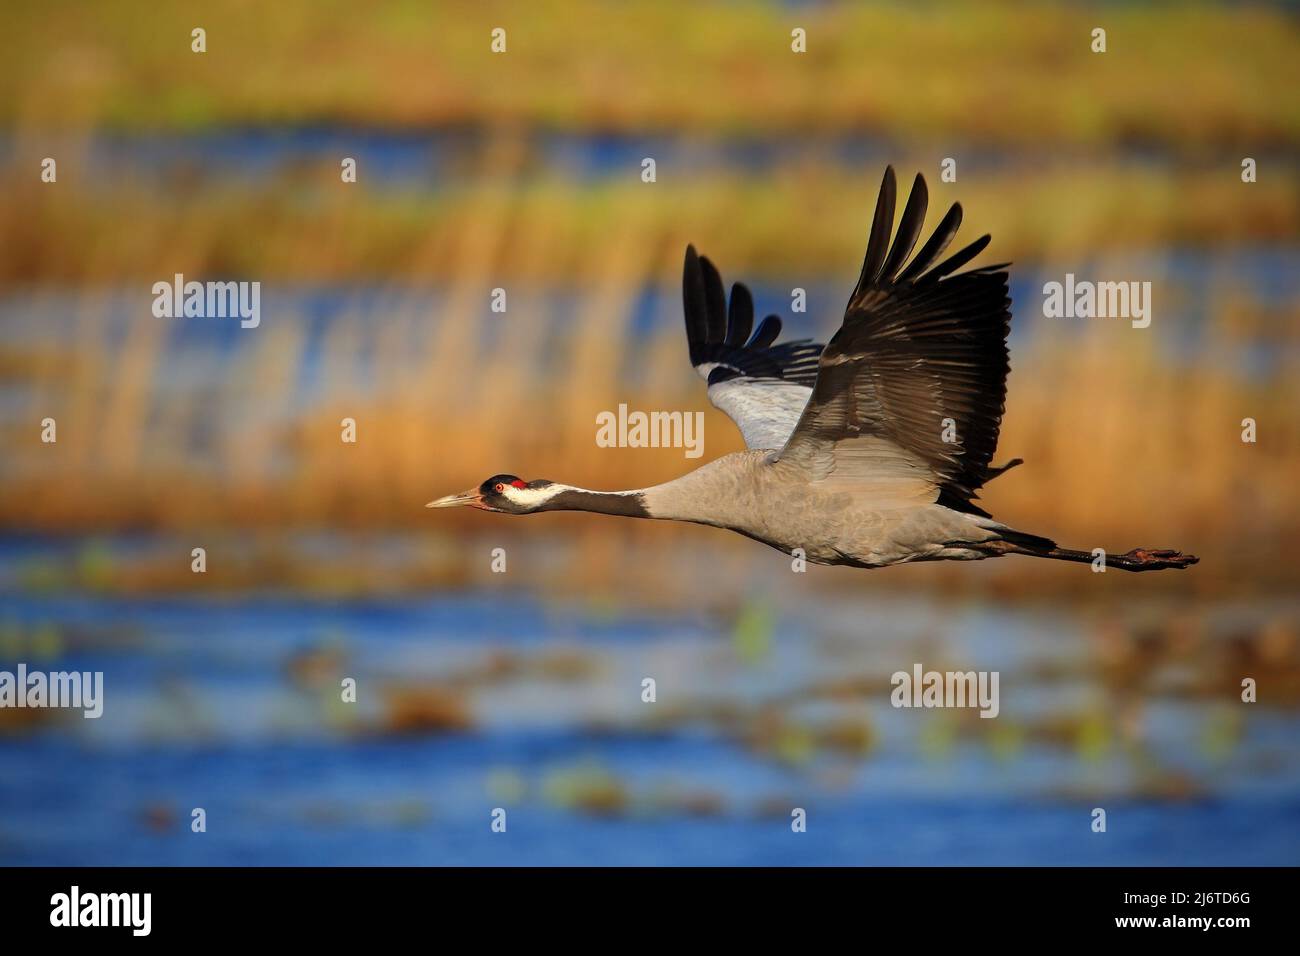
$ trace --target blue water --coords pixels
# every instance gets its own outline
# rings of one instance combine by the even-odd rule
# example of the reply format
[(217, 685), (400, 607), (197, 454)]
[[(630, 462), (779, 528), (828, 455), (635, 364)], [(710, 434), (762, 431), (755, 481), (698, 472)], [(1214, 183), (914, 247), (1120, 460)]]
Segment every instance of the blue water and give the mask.
[[(872, 597), (831, 599), (775, 619), (765, 651), (751, 659), (737, 652), (728, 623), (697, 613), (601, 611), (493, 594), (336, 602), (272, 595), (234, 600), (27, 596), (8, 588), (0, 621), (0, 665), (105, 671), (105, 715), (96, 721), (69, 714), (40, 729), (0, 733), (0, 862), (11, 864), (1227, 864), (1297, 864), (1300, 852), (1300, 718), (1288, 710), (1252, 710), (1229, 753), (1203, 746), (1219, 712), (1203, 703), (1155, 697), (1146, 704), (1140, 749), (1116, 745), (1093, 757), (1032, 737), (1008, 754), (982, 736), (985, 724), (1025, 728), (1096, 698), (1087, 644), (1068, 614)], [(821, 680), (887, 672), (906, 661), (933, 659), (937, 639), (947, 660), (1002, 669), (1002, 715), (939, 747), (946, 716), (890, 708), (886, 691), (827, 696), (810, 692)], [(778, 707), (791, 724), (812, 729), (834, 719), (871, 726), (876, 743), (860, 754), (816, 745), (792, 757), (754, 743), (755, 718)], [(469, 715), (468, 726), (397, 730), (385, 724), (384, 698), (393, 686), (455, 688)], [(1173, 797), (1152, 797), (1140, 783), (1157, 769), (1193, 783)], [(571, 797), (590, 780), (614, 784), (620, 796), (613, 808)], [(336, 704), (339, 673), (358, 679), (358, 703)], [(1043, 668), (1079, 666), (1076, 679), (1043, 684)], [(297, 665), (314, 657), (329, 676), (313, 684)], [(640, 678), (656, 674), (659, 700), (640, 701)], [(542, 666), (559, 655), (590, 666), (562, 672)], [(1107, 809), (1107, 833), (1090, 831), (1092, 808)], [(0, 556), (10, 571), (30, 548), (10, 546)], [(808, 832), (791, 832), (790, 813), (804, 808)], [(207, 832), (189, 831), (195, 807), (206, 810)], [(491, 830), (493, 808), (506, 810), (506, 832)], [(847, 621), (856, 629), (850, 641), (835, 638)]]
[[(1132, 803), (1111, 807), (1107, 834), (1091, 833), (1089, 803), (939, 794), (906, 798), (873, 796), (867, 787), (854, 797), (799, 799), (809, 814), (806, 833), (793, 833), (785, 815), (723, 814), (713, 818), (661, 817), (599, 819), (530, 803), (508, 808), (506, 833), (492, 833), (488, 821), (494, 801), (461, 802), (497, 761), (540, 762), (577, 752), (648, 774), (748, 774), (725, 749), (705, 741), (593, 742), (566, 735), (497, 735), (348, 747), (272, 745), (95, 753), (55, 743), (25, 749), (21, 757), (29, 771), (0, 791), (0, 858), (11, 864), (124, 865), (282, 865), (286, 864), (469, 865), (742, 865), (769, 864), (830, 865), (1145, 865), (1296, 864), (1300, 835), (1300, 798), (1212, 800), (1188, 804)], [(158, 833), (139, 820), (142, 793), (184, 807), (205, 806), (209, 831), (192, 834), (179, 822), (171, 832)]]
[[(327, 165), (335, 170), (344, 155), (356, 159), (368, 189), (431, 188), (462, 176), (465, 169), (477, 167), (494, 143), (494, 130), (476, 126), (407, 130), (378, 127), (308, 126), (290, 127), (230, 127), (188, 134), (99, 132), (69, 143), (69, 150), (86, 159), (81, 165), (88, 182), (110, 188), (124, 177), (187, 187), (207, 177), (228, 182), (268, 182), (279, 176), (296, 177), (304, 167)], [(525, 170), (556, 172), (586, 180), (638, 178), (643, 157), (653, 156), (660, 170), (762, 175), (807, 161), (852, 171), (871, 170), (874, 177), (884, 165), (915, 153), (915, 145), (873, 133), (801, 130), (796, 137), (783, 130), (727, 133), (576, 131), (538, 129), (529, 132), (522, 144), (528, 155)], [(993, 170), (1038, 169), (1045, 161), (1089, 163), (1096, 157), (1092, 150), (1057, 143), (1013, 149), (977, 141), (945, 140), (943, 155), (960, 156), (964, 176)], [(1136, 166), (1163, 169), (1188, 162), (1178, 149), (1152, 141), (1128, 143), (1106, 154)], [(1263, 169), (1294, 170), (1295, 156), (1263, 148), (1252, 153)], [(11, 161), (18, 153), (21, 138), (0, 133), (0, 163)], [(51, 132), (41, 142), (58, 140)]]

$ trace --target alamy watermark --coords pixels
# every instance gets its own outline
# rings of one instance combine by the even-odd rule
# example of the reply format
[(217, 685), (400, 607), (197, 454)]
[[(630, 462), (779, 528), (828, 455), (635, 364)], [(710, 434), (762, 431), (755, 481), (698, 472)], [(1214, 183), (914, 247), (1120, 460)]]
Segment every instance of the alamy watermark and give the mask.
[(952, 672), (924, 671), (922, 664), (915, 663), (912, 672), (898, 671), (891, 676), (891, 705), (896, 708), (979, 708), (981, 718), (996, 718), (1000, 712), (999, 693), (999, 672), (978, 671)]
[(1151, 322), (1151, 281), (1092, 282), (1088, 280), (1076, 281), (1074, 273), (1067, 273), (1064, 282), (1050, 281), (1043, 285), (1043, 313), (1045, 318), (1130, 318), (1132, 328), (1147, 328)]
[(626, 403), (620, 403), (617, 412), (603, 411), (596, 415), (596, 445), (602, 448), (683, 448), (687, 459), (699, 458), (703, 453), (704, 412), (657, 412), (629, 411)]
[(16, 672), (0, 671), (0, 708), (61, 708), (82, 709), (84, 718), (91, 719), (99, 718), (103, 712), (103, 672), (29, 671), (25, 663), (18, 663)]
[(197, 281), (185, 281), (183, 274), (177, 273), (171, 282), (164, 281), (155, 282), (152, 287), (154, 298), (152, 310), (154, 316), (160, 318), (198, 317), (217, 318), (239, 318), (242, 328), (256, 328), (260, 323), (260, 281), (210, 281), (202, 283)]
[(73, 885), (68, 893), (56, 893), (51, 898), (50, 925), (56, 927), (128, 927), (136, 937), (151, 935), (151, 892), (103, 893), (82, 892), (79, 886)]

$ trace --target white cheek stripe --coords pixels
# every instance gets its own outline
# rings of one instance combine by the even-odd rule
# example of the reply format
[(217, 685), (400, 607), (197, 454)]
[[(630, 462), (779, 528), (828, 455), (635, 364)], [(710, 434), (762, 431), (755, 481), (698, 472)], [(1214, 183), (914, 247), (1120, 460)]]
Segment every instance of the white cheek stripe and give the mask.
[(521, 507), (534, 507), (543, 503), (553, 497), (563, 487), (555, 484), (545, 488), (518, 488), (512, 485), (505, 485), (502, 493), (505, 497)]
[(535, 507), (555, 497), (562, 492), (567, 491), (585, 492), (609, 496), (616, 495), (623, 496), (640, 494), (640, 489), (632, 490), (608, 492), (592, 492), (588, 490), (558, 483), (554, 483), (544, 488), (526, 488), (522, 489), (506, 484), (501, 494), (516, 504), (522, 507)]

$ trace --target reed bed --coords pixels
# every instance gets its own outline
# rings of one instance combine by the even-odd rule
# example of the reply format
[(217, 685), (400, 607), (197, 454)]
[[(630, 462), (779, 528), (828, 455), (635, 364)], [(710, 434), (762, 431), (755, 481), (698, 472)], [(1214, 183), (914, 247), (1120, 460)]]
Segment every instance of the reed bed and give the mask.
[[(336, 158), (317, 156), (314, 162), (251, 184), (214, 179), (195, 185), (141, 180), (41, 184), (15, 159), (4, 174), (15, 186), (0, 195), (0, 242), (10, 253), (0, 260), (0, 287), (61, 283), (107, 286), (155, 281), (178, 272), (203, 277), (247, 277), (284, 282), (457, 282), (482, 278), (500, 282), (585, 282), (590, 278), (589, 253), (617, 235), (631, 235), (641, 253), (604, 264), (612, 281), (633, 282), (661, 243), (674, 257), (692, 240), (732, 273), (796, 275), (810, 281), (843, 277), (858, 265), (883, 162), (847, 163), (819, 154), (754, 172), (660, 161), (657, 183), (641, 184), (638, 167), (585, 182), (554, 169), (537, 176), (528, 142), (496, 135), (475, 155), (474, 177), (417, 189), (339, 183)], [(1294, 165), (1274, 165), (1258, 183), (1243, 184), (1235, 157), (1214, 164), (1156, 165), (1138, 161), (1012, 162), (943, 184), (938, 176), (941, 154), (911, 153), (890, 157), (905, 183), (919, 170), (930, 184), (932, 211), (960, 200), (969, 220), (996, 237), (996, 255), (1021, 263), (1168, 247), (1215, 248), (1290, 243), (1300, 231), (1300, 178)]]
[[(177, 360), (168, 325), (143, 307), (114, 323), (89, 299), (78, 299), (72, 340), (6, 339), (1, 367), (20, 410), (3, 418), (6, 455), (0, 470), (0, 521), (7, 530), (84, 534), (139, 530), (260, 535), (286, 530), (479, 532), (484, 515), (425, 512), (423, 502), (502, 470), (600, 488), (641, 486), (670, 478), (695, 465), (678, 449), (606, 449), (595, 445), (595, 415), (626, 402), (631, 409), (706, 410), (705, 460), (742, 447), (734, 426), (709, 405), (685, 359), (675, 290), (682, 233), (647, 201), (617, 213), (581, 247), (552, 243), (536, 218), (538, 197), (509, 201), (489, 191), (460, 244), (430, 247), (459, 278), (437, 290), (436, 302), (400, 291), (337, 317), (314, 346), (303, 314), (270, 316), (229, 354), (203, 353), (216, 370), (216, 386), (163, 384), (168, 364)], [(1300, 436), (1293, 412), (1300, 400), (1300, 301), (1267, 302), (1225, 277), (1207, 306), (1208, 323), (1191, 355), (1171, 356), (1161, 339), (1177, 332), (1176, 307), (1145, 331), (1099, 320), (1070, 327), (1030, 318), (1035, 331), (1016, 347), (1000, 457), (1023, 456), (1029, 464), (988, 486), (985, 503), (1007, 522), (1086, 548), (1173, 545), (1216, 556), (1239, 580), (1273, 588), (1292, 580), (1299, 521), (1292, 488), (1300, 466)], [(582, 560), (609, 566), (628, 543), (672, 549), (697, 540), (701, 530), (553, 516), (534, 520), (529, 532), (577, 542)], [(571, 300), (529, 283), (513, 287), (506, 315), (488, 312), (486, 294), (496, 267), (517, 246), (528, 250), (522, 268), (582, 275)], [(1279, 346), (1267, 368), (1244, 368), (1225, 358), (1260, 340)], [(631, 319), (646, 288), (661, 292), (648, 334), (634, 333)], [(41, 444), (39, 422), (48, 415), (58, 421), (58, 444)], [(341, 419), (358, 421), (358, 443), (341, 442)], [(1258, 422), (1258, 443), (1240, 440), (1245, 417)], [(318, 385), (305, 389), (310, 366)], [(839, 320), (826, 315), (824, 333)]]

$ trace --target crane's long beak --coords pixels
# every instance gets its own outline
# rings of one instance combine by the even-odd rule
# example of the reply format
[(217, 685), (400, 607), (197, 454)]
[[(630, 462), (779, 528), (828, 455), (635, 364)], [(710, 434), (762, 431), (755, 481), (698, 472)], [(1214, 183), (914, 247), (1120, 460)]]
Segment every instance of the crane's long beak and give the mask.
[(460, 506), (481, 506), (482, 498), (477, 489), (473, 489), (463, 493), (450, 495), (428, 502), (425, 508), (444, 508)]

